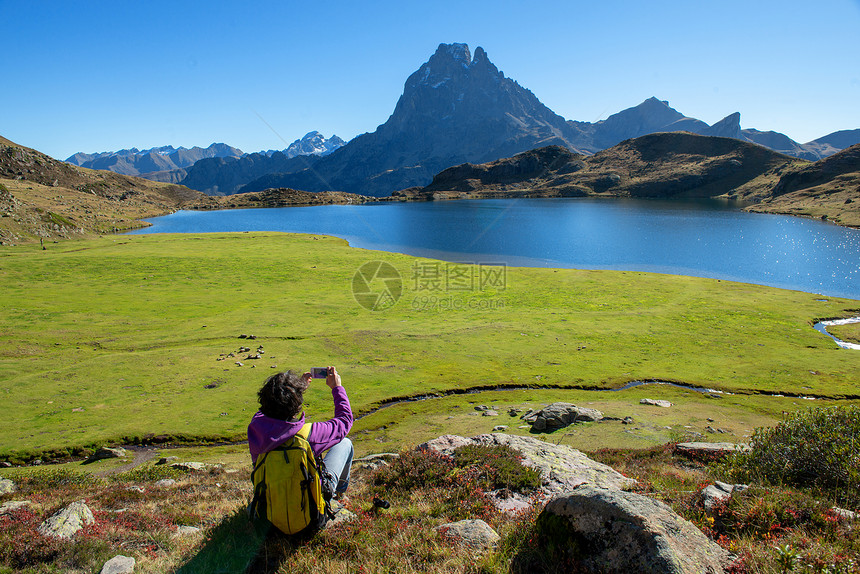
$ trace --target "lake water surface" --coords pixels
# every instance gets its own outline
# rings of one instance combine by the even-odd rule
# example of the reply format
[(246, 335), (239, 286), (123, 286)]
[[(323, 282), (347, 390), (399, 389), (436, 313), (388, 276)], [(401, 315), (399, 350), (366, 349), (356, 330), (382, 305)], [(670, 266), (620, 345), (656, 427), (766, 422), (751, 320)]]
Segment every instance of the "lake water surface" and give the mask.
[(467, 200), (418, 203), (385, 203), (213, 211), (183, 211), (149, 220), (154, 225), (131, 233), (190, 233), (236, 231), (279, 231), (324, 234), (345, 238), (354, 247), (390, 251), (451, 261), (565, 268), (633, 270), (717, 278), (860, 299), (860, 231), (813, 220), (786, 216), (748, 213), (711, 201), (686, 202), (646, 200), (569, 198), (565, 199), (523, 199)]

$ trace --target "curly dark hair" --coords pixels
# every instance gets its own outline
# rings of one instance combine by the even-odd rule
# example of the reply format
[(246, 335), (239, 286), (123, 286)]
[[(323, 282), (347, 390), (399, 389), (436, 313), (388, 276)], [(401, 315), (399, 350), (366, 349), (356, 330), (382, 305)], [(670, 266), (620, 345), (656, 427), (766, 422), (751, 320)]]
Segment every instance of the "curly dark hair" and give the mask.
[(258, 397), (260, 405), (260, 410), (264, 415), (281, 420), (291, 420), (301, 412), (303, 401), (303, 394), (308, 385), (304, 379), (291, 371), (278, 373), (268, 378), (258, 393)]

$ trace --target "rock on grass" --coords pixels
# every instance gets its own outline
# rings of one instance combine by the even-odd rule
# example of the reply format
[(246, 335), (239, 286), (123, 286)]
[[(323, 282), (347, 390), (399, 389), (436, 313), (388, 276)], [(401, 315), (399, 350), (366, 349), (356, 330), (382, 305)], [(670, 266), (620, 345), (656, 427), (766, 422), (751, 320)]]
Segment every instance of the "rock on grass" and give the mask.
[(639, 494), (617, 490), (583, 486), (549, 501), (538, 520), (538, 526), (560, 546), (566, 545), (580, 556), (585, 567), (593, 571), (617, 573), (636, 572), (644, 574), (721, 574), (733, 558), (727, 551), (709, 539), (694, 525), (678, 515), (664, 503)]
[(85, 525), (92, 524), (95, 520), (91, 511), (84, 501), (76, 501), (56, 513), (44, 521), (38, 528), (38, 532), (46, 536), (51, 536), (59, 538), (70, 539)]

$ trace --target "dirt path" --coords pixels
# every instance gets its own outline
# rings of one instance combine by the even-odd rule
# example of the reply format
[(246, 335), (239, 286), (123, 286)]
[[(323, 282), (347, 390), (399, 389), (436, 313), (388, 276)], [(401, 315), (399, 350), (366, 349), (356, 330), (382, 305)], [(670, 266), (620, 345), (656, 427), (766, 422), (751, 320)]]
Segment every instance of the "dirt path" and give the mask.
[(134, 452), (135, 456), (131, 462), (116, 468), (108, 470), (96, 472), (96, 476), (108, 476), (131, 470), (136, 467), (155, 458), (158, 454), (157, 449), (153, 447), (125, 446), (126, 449)]

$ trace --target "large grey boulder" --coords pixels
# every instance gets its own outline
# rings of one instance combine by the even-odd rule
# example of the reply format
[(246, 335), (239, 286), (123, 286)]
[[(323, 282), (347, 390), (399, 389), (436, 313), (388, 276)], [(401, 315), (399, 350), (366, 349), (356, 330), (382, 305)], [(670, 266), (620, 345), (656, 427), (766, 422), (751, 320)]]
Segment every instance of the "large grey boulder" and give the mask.
[(67, 539), (71, 539), (84, 525), (92, 524), (94, 521), (94, 517), (91, 511), (84, 501), (76, 501), (57, 512), (43, 522), (38, 528), (38, 532), (46, 536), (50, 536)]
[(127, 455), (126, 449), (119, 447), (101, 447), (95, 451), (85, 462), (89, 463), (104, 459), (115, 458), (121, 458)]
[(493, 433), (466, 438), (455, 435), (445, 435), (418, 446), (418, 448), (439, 452), (450, 456), (457, 447), (471, 444), (488, 446), (505, 445), (518, 452), (523, 458), (523, 464), (539, 471), (544, 484), (542, 490), (548, 494), (557, 494), (585, 484), (607, 488), (630, 488), (636, 484), (635, 480), (625, 477), (610, 467), (592, 460), (581, 452), (565, 445), (557, 445), (534, 438), (498, 433)]
[(10, 494), (16, 492), (17, 488), (15, 484), (12, 480), (4, 478), (0, 478), (0, 495)]
[(117, 555), (106, 562), (101, 569), (100, 574), (133, 574), (136, 561), (133, 557), (129, 557), (122, 555)]
[(579, 407), (570, 403), (556, 402), (538, 411), (530, 413), (524, 416), (523, 420), (532, 424), (532, 429), (537, 431), (550, 430), (554, 430), (565, 427), (576, 422), (587, 422), (598, 421), (603, 418), (603, 413), (597, 410), (583, 407)]
[(679, 516), (666, 505), (649, 497), (624, 491), (583, 486), (550, 501), (538, 519), (538, 526), (558, 544), (568, 544), (584, 566), (590, 570), (609, 573), (678, 574), (720, 574), (731, 561), (732, 556), (724, 549), (709, 539), (691, 523)]
[(496, 546), (500, 539), (499, 534), (483, 520), (479, 519), (469, 519), (451, 523), (441, 524), (437, 529), (443, 536), (449, 537), (454, 539), (465, 546), (475, 550), (488, 549)]

